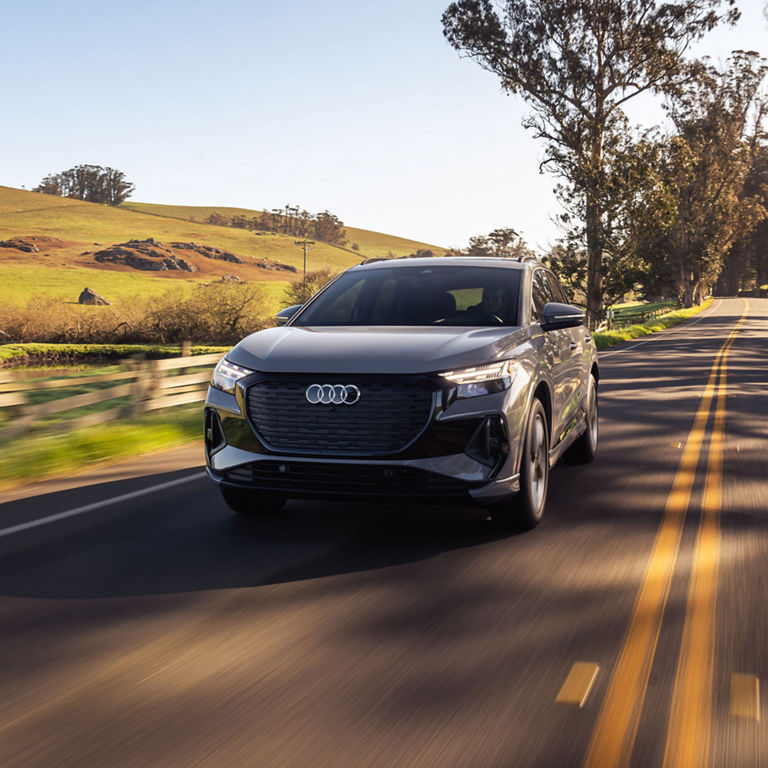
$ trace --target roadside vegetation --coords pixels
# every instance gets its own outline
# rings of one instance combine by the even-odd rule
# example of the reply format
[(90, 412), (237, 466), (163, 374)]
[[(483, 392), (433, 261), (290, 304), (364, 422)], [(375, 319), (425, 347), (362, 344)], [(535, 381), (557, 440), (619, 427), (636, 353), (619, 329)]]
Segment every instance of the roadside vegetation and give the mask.
[[(38, 369), (41, 376), (46, 376), (45, 369), (52, 368), (59, 370), (63, 366), (72, 366), (73, 370), (67, 375), (81, 375), (82, 366), (94, 365), (94, 361), (123, 360), (138, 357), (150, 359), (159, 359), (180, 356), (182, 348), (180, 344), (63, 344), (41, 343), (0, 344), (0, 367), (13, 368), (22, 366), (31, 373)], [(224, 353), (230, 346), (204, 345), (193, 345), (190, 350), (191, 355), (205, 355), (219, 352)]]
[(43, 434), (28, 436), (22, 441), (15, 441), (13, 451), (6, 450), (0, 451), (0, 490), (82, 469), (105, 461), (136, 456), (177, 446), (199, 439), (202, 431), (202, 413), (199, 404), (168, 409), (160, 419), (155, 412), (104, 425), (75, 430), (62, 434)]
[(600, 350), (674, 326), (697, 314), (711, 305), (713, 299), (708, 299), (701, 304), (691, 308), (676, 310), (663, 314), (648, 322), (629, 325), (620, 329), (597, 332), (592, 333), (596, 346)]
[(55, 298), (39, 297), (21, 305), (7, 305), (0, 320), (0, 337), (9, 343), (170, 344), (188, 341), (212, 344), (233, 344), (246, 335), (272, 324), (271, 300), (269, 304), (260, 285), (248, 283), (221, 283), (197, 286), (186, 292), (168, 292), (159, 296), (126, 298), (108, 306), (87, 306), (63, 303)]

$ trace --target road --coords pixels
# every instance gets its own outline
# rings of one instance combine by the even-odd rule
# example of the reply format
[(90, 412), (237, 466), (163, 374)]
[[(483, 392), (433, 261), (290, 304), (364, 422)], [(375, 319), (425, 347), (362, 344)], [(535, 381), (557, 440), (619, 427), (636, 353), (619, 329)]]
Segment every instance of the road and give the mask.
[(230, 514), (200, 470), (199, 448), (189, 448), (0, 496), (0, 763), (6, 768), (196, 766), (367, 766), (706, 767), (768, 766), (765, 689), (768, 678), (768, 472), (768, 299), (725, 299), (686, 324), (601, 355), (599, 459), (587, 467), (559, 466), (552, 472), (546, 519), (534, 532), (502, 535), (473, 510), (294, 502), (275, 520), (244, 520)]

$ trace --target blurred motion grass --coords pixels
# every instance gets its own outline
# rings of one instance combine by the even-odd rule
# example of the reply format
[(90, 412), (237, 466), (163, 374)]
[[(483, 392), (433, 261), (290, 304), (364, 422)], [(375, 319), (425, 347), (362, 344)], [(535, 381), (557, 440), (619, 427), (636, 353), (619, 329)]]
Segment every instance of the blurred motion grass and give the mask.
[[(181, 351), (179, 344), (76, 344), (32, 343), (13, 343), (0, 346), (0, 365), (12, 366), (32, 362), (58, 361), (64, 359), (88, 359), (99, 358), (124, 359), (136, 355), (144, 355), (148, 358), (162, 358), (179, 356)], [(193, 355), (204, 355), (216, 353), (224, 354), (230, 347), (216, 346), (194, 345), (191, 350)]]
[(598, 350), (600, 350), (674, 326), (695, 315), (711, 305), (713, 299), (708, 299), (699, 306), (681, 310), (677, 310), (660, 316), (653, 320), (643, 324), (637, 324), (624, 328), (611, 331), (599, 332), (593, 332), (593, 337)]
[(200, 439), (202, 460), (202, 436), (203, 426), (202, 405), (198, 403), (140, 415), (126, 420), (56, 435), (32, 435), (11, 441), (14, 446), (6, 445), (0, 453), (0, 490), (81, 469), (88, 465), (121, 458), (134, 456), (177, 446)]

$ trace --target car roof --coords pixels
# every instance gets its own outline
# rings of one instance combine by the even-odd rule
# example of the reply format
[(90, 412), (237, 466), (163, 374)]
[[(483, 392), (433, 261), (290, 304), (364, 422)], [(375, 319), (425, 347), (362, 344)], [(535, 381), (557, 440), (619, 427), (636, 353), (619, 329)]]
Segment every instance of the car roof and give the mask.
[(424, 266), (436, 267), (451, 266), (481, 266), (498, 267), (522, 270), (528, 267), (542, 266), (539, 261), (529, 257), (520, 261), (511, 258), (499, 257), (446, 256), (446, 257), (393, 258), (370, 259), (350, 268), (353, 269), (373, 269), (393, 267)]

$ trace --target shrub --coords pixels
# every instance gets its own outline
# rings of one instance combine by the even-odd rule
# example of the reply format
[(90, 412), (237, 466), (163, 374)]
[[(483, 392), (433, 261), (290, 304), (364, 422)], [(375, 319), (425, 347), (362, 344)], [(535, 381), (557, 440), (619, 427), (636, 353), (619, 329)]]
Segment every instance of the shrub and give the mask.
[(152, 342), (171, 343), (187, 340), (234, 344), (244, 336), (267, 326), (264, 310), (264, 293), (259, 285), (247, 283), (240, 284), (226, 283), (201, 286), (188, 298), (182, 298), (175, 294), (168, 294), (153, 301), (145, 320)]
[(6, 306), (0, 321), (0, 343), (178, 343), (185, 340), (223, 344), (235, 343), (244, 336), (267, 325), (263, 290), (256, 283), (201, 285), (189, 296), (175, 290), (155, 298), (134, 297), (116, 302), (109, 306), (83, 306), (48, 297), (35, 297), (24, 306)]

